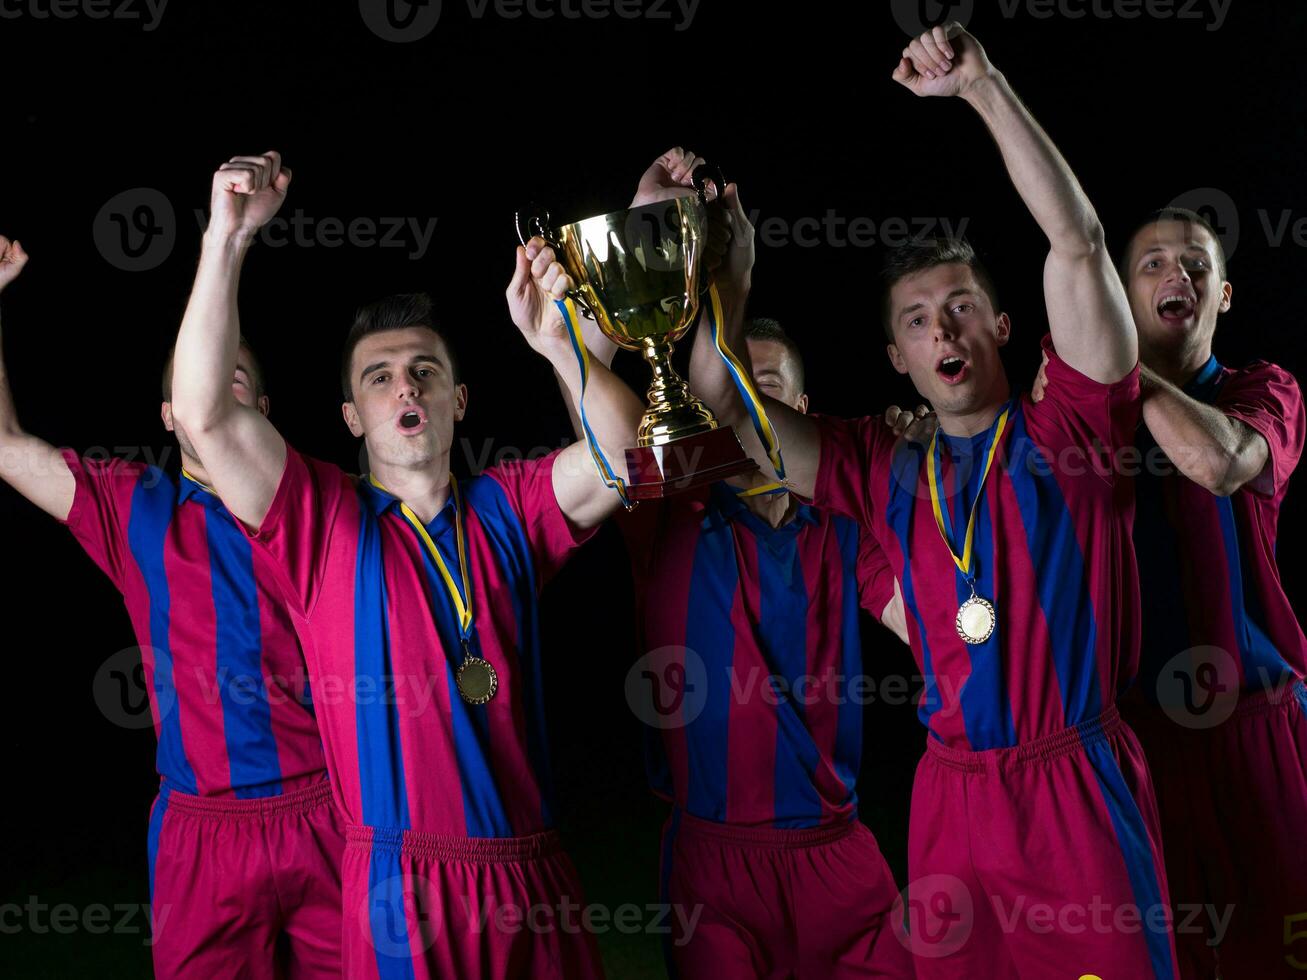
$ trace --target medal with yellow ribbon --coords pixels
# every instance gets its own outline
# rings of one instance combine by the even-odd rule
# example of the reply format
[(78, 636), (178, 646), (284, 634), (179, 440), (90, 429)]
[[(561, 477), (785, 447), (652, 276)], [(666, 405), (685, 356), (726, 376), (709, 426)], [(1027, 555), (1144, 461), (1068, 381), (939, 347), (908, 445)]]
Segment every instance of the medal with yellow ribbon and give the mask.
[(939, 486), (943, 476), (936, 471), (941, 466), (938, 447), (938, 429), (932, 437), (929, 448), (928, 478), (932, 507), (937, 527), (956, 565), (970, 588), (970, 597), (959, 606), (955, 621), (955, 628), (960, 638), (972, 645), (984, 643), (990, 638), (996, 626), (996, 612), (992, 603), (976, 593), (975, 555), (973, 550), (977, 511), (1011, 410), (1009, 405), (999, 414), (986, 454), (984, 467), (969, 514), (961, 557), (955, 551), (948, 509), (941, 505)]
[[(414, 528), (430, 554), (448, 591), (458, 615), (463, 653), (463, 661), (456, 671), (455, 678), (460, 696), (469, 704), (481, 705), (490, 701), (497, 692), (498, 682), (497, 673), (491, 662), (471, 654), (470, 646), (473, 623), (472, 597), (469, 582), (463, 516), (457, 479), (450, 473), (450, 487), (453, 500), (458, 564), (463, 588), (461, 593), (437, 546), (421, 521), (408, 505), (400, 501), (401, 512)], [(390, 492), (370, 474), (369, 481), (382, 492)]]

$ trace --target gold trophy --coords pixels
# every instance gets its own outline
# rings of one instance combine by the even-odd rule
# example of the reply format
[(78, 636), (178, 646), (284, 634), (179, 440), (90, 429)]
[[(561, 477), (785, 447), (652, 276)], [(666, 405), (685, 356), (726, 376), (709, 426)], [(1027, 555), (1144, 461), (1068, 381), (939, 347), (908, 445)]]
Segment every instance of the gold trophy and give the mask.
[(632, 500), (659, 498), (756, 469), (731, 428), (722, 428), (707, 407), (692, 395), (670, 362), (674, 345), (695, 322), (708, 284), (704, 269), (707, 232), (706, 179), (714, 180), (720, 198), (724, 186), (719, 170), (703, 164), (692, 175), (697, 194), (585, 219), (562, 227), (555, 235), (548, 212), (517, 214), (517, 233), (522, 242), (533, 235), (544, 237), (577, 287), (567, 294), (587, 317), (595, 320), (605, 335), (620, 347), (642, 353), (654, 375), (634, 448), (625, 451), (628, 474), (627, 492)]

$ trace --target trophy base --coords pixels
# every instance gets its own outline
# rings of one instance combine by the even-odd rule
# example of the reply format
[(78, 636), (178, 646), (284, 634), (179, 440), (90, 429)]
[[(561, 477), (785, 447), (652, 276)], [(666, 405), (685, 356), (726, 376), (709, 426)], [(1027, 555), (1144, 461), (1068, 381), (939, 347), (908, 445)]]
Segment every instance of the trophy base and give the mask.
[(625, 452), (628, 474), (627, 493), (632, 500), (660, 499), (736, 475), (757, 470), (757, 464), (747, 456), (733, 430), (729, 428), (717, 428), (706, 432), (673, 440), (658, 446), (628, 448)]

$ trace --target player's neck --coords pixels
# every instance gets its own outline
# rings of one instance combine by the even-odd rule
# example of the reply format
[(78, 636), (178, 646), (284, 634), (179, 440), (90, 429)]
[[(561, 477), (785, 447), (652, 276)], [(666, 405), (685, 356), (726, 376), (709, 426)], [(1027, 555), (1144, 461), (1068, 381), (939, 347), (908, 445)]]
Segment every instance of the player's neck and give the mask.
[(757, 516), (768, 523), (773, 528), (778, 528), (792, 520), (797, 512), (799, 501), (790, 493), (776, 493), (778, 494), (760, 495), (742, 498), (745, 506)]
[(199, 459), (187, 453), (183, 449), (182, 456), (182, 468), (187, 476), (206, 487), (212, 486), (212, 481)]
[(999, 413), (1010, 398), (1010, 389), (1005, 375), (999, 376), (990, 395), (983, 400), (983, 404), (963, 412), (952, 412), (936, 408), (936, 413), (940, 429), (945, 435), (962, 438), (968, 438), (986, 431), (992, 426)]
[(443, 454), (434, 460), (417, 466), (397, 465), (376, 461), (372, 468), (372, 475), (384, 488), (412, 510), (423, 524), (429, 523), (440, 511), (448, 500), (450, 491), (450, 475), (448, 454)]
[(1162, 378), (1181, 389), (1194, 379), (1211, 357), (1211, 340), (1168, 351), (1145, 350), (1141, 346), (1141, 358), (1145, 366)]

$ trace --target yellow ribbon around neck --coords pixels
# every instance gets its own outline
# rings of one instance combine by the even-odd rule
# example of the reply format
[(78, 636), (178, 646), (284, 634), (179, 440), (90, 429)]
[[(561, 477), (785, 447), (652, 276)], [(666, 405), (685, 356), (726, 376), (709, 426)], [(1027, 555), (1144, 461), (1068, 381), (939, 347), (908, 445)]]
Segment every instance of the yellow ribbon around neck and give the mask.
[[(452, 472), (449, 477), (451, 494), (453, 498), (455, 512), (454, 517), (459, 568), (464, 593), (459, 593), (456, 583), (439, 550), (420, 519), (404, 502), (400, 500), (400, 510), (415, 529), (431, 555), (449, 593), (459, 616), (461, 637), (466, 647), (471, 631), (473, 619), (472, 600), (468, 576), (465, 539), (461, 503), (457, 481)], [(369, 481), (378, 489), (394, 497), (373, 475), (369, 474)]]
[(931, 439), (927, 463), (929, 487), (933, 511), (938, 529), (956, 565), (964, 577), (971, 581), (972, 574), (973, 545), (977, 510), (1010, 413), (1010, 405), (999, 415), (994, 433), (987, 453), (983, 472), (973, 500), (966, 529), (962, 557), (958, 556), (950, 539), (946, 516), (942, 508), (936, 472), (938, 429)]
[(216, 492), (208, 485), (199, 480), (192, 475), (183, 467), (181, 472), (184, 477), (197, 485), (212, 495), (217, 496)]

